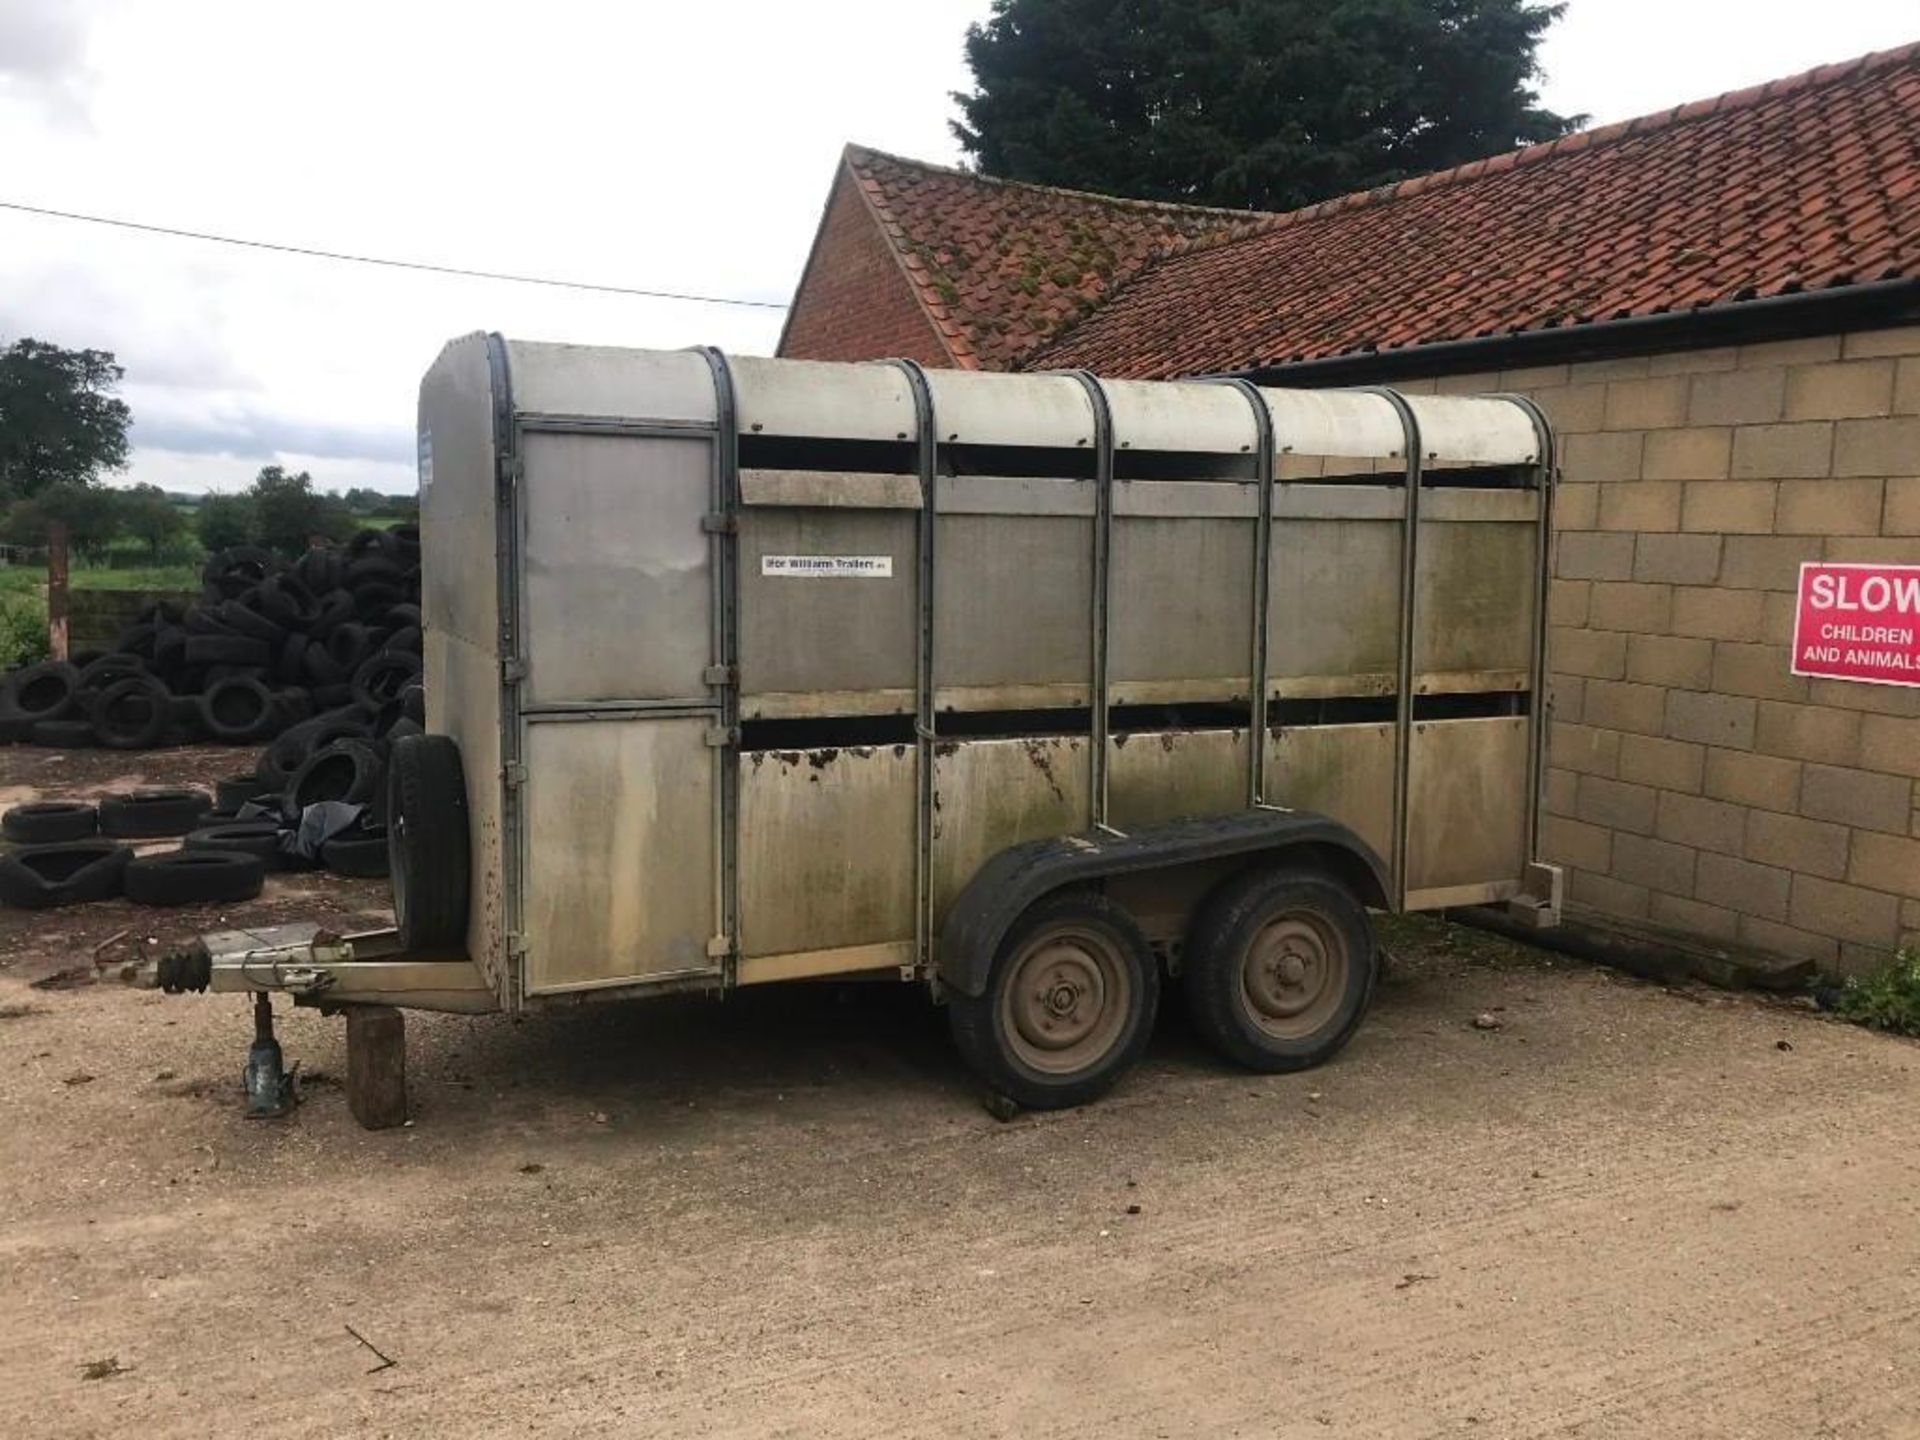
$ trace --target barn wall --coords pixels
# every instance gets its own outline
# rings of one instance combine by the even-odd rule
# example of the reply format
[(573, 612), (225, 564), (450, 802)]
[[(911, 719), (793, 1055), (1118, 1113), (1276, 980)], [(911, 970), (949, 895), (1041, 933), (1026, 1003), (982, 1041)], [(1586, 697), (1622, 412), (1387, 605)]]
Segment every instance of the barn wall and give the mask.
[(1901, 943), (1920, 946), (1920, 689), (1793, 677), (1789, 668), (1797, 568), (1803, 560), (1920, 562), (1920, 327), (1405, 383), (1406, 390), (1518, 390), (1540, 401), (1562, 439), (1551, 616), (1552, 716), (1543, 844), (1547, 857), (1568, 867), (1574, 909), (1674, 928), (1716, 942), (1812, 958), (1829, 971), (1856, 973), (1884, 963)]
[(897, 259), (844, 165), (834, 186), (813, 255), (798, 290), (779, 354), (789, 358), (855, 361), (888, 358), (910, 358), (932, 366), (950, 366), (953, 362), (926, 314), (917, 301)]

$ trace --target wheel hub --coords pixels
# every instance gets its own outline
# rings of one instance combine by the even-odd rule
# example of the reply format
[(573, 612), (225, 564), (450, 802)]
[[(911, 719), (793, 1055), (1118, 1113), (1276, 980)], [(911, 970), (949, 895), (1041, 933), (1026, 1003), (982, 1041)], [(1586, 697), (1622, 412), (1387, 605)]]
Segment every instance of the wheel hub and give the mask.
[(1034, 1069), (1064, 1074), (1098, 1062), (1123, 1030), (1127, 997), (1123, 966), (1108, 937), (1092, 930), (1074, 928), (1039, 935), (1015, 963), (1005, 995), (1003, 1012), (1009, 1041), (1022, 1060)]
[(1346, 982), (1347, 957), (1344, 944), (1315, 916), (1304, 912), (1278, 915), (1254, 936), (1245, 953), (1242, 971), (1243, 989), (1254, 1022), (1272, 1033), (1288, 1036), (1311, 1031), (1338, 1005)]

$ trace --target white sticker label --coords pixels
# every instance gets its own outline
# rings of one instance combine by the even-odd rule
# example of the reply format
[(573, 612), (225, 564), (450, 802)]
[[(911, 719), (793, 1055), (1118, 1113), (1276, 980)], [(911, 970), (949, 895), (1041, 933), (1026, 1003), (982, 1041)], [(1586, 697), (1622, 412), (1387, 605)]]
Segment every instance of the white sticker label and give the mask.
[(761, 560), (761, 575), (771, 577), (826, 578), (892, 578), (892, 556), (764, 555)]

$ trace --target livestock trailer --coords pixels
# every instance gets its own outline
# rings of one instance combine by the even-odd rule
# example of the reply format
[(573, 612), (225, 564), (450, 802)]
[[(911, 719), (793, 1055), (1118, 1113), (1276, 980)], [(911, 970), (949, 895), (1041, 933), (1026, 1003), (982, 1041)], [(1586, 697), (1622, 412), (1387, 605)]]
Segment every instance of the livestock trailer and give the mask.
[(1268, 389), (1239, 380), (1138, 383), (1077, 373), (1005, 374), (517, 342), (479, 333), (449, 343), (424, 380), (418, 405), (427, 733), (396, 745), (390, 773), (397, 929), (373, 935), (213, 936), (171, 979), (322, 1004), (504, 1011), (839, 976), (919, 982), (947, 1007), (963, 1055), (996, 1091), (1036, 1107), (1076, 1103), (1101, 1092), (1143, 1049), (1163, 982), (1183, 987), (1200, 1031), (1225, 1057), (1266, 1070), (1313, 1065), (1334, 1053), (1360, 1023), (1378, 968), (1369, 914), (1509, 901), (1551, 924), (1558, 872), (1536, 863), (1552, 440), (1526, 400)]

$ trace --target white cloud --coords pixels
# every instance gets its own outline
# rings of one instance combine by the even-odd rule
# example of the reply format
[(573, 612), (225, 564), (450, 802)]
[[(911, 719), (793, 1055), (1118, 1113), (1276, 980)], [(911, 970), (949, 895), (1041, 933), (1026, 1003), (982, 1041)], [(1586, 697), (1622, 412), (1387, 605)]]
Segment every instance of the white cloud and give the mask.
[(88, 63), (87, 42), (89, 27), (102, 7), (93, 0), (7, 0), (0, 8), (0, 101), (9, 101), (59, 129), (85, 131), (88, 127), (87, 99), (92, 77)]

